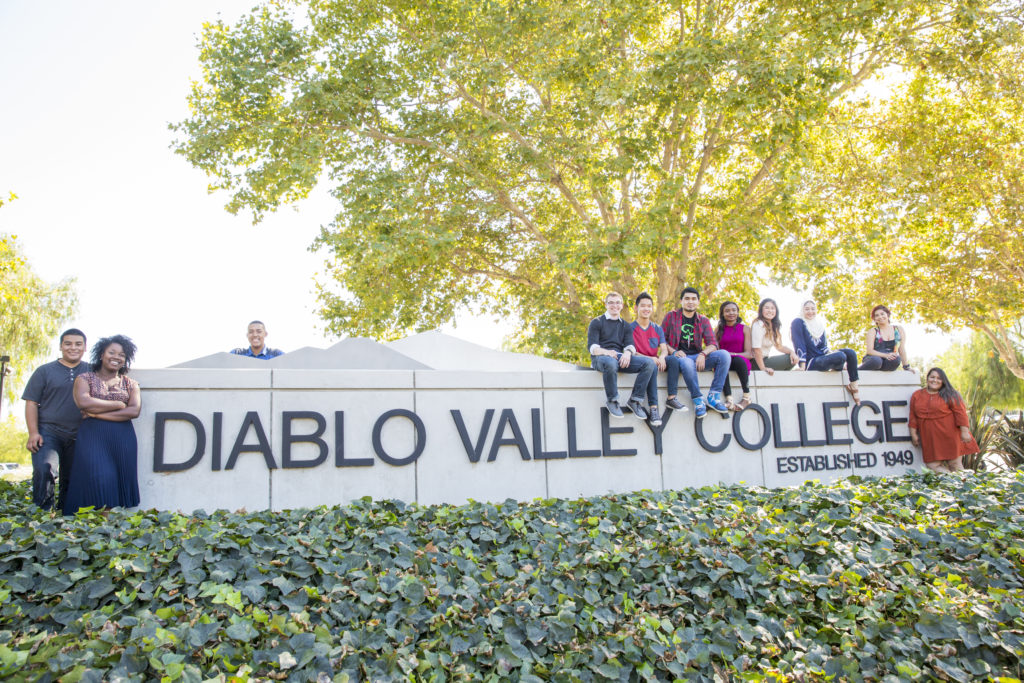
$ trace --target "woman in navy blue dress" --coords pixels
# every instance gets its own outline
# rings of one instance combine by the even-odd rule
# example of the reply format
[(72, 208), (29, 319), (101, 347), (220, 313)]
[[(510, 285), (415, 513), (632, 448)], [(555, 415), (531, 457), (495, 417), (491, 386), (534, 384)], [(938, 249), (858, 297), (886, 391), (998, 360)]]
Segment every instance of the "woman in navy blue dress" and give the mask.
[(136, 507), (140, 501), (137, 477), (137, 440), (131, 421), (140, 414), (141, 392), (137, 382), (127, 377), (127, 371), (135, 355), (136, 345), (122, 334), (98, 340), (92, 351), (91, 371), (77, 377), (74, 384), (74, 399), (84, 417), (77, 435), (69, 485), (63, 508), (64, 514), (73, 514), (80, 508), (90, 506), (97, 508)]

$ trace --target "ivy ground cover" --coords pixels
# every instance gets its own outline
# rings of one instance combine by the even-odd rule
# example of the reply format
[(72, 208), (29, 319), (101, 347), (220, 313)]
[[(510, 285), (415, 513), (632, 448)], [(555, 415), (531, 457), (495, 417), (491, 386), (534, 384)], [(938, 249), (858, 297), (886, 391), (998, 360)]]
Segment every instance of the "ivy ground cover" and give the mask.
[(1024, 474), (961, 476), (918, 475), (775, 490), (729, 487), (515, 504), (422, 507), (365, 500), (343, 507), (256, 513), (83, 512), (73, 519), (40, 512), (29, 505), (27, 484), (0, 483), (0, 678), (14, 680), (110, 681), (179, 680), (403, 681), (506, 680), (517, 681), (1018, 679), (1024, 650)]

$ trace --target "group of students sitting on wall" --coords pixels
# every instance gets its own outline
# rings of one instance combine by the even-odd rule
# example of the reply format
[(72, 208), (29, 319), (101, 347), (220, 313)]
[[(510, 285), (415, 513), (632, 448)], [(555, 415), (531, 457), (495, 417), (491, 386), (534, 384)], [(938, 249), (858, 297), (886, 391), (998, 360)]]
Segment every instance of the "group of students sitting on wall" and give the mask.
[[(592, 367), (603, 375), (608, 411), (614, 417), (623, 417), (623, 407), (619, 402), (617, 372), (636, 373), (637, 377), (625, 408), (654, 426), (661, 425), (657, 392), (657, 373), (667, 372), (667, 407), (677, 411), (689, 410), (678, 396), (680, 374), (689, 392), (697, 419), (705, 416), (709, 408), (724, 415), (750, 406), (749, 376), (752, 369), (772, 374), (790, 369), (819, 371), (846, 370), (850, 379), (846, 388), (855, 404), (859, 405), (858, 370), (910, 370), (905, 347), (906, 334), (902, 327), (891, 322), (889, 309), (879, 304), (870, 313), (876, 326), (866, 334), (867, 353), (859, 367), (856, 353), (850, 349), (830, 350), (823, 320), (818, 316), (815, 301), (807, 301), (790, 326), (792, 349), (783, 343), (778, 304), (771, 298), (762, 299), (753, 322), (748, 326), (740, 318), (738, 305), (728, 300), (720, 305), (717, 325), (698, 311), (700, 297), (698, 289), (687, 287), (680, 292), (680, 307), (666, 314), (660, 326), (651, 319), (655, 302), (645, 291), (635, 299), (636, 319), (630, 323), (621, 318), (624, 301), (620, 293), (612, 292), (605, 297), (606, 312), (589, 323), (587, 341)], [(733, 403), (729, 372), (736, 372), (742, 386), (742, 401)], [(713, 372), (710, 391), (703, 397), (696, 373), (703, 371)]]

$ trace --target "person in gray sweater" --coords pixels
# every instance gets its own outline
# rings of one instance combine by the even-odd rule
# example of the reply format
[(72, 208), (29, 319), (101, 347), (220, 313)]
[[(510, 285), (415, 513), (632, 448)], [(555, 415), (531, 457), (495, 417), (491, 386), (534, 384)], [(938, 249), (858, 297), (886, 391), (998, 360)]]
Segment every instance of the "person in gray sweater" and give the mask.
[[(620, 317), (623, 306), (623, 298), (618, 292), (611, 292), (605, 298), (606, 314), (593, 319), (588, 326), (587, 342), (592, 361), (591, 367), (602, 373), (606, 397), (606, 405), (611, 417), (622, 418), (624, 414), (619, 403), (617, 373), (621, 372), (638, 374), (627, 406), (637, 418), (643, 420), (649, 418), (644, 403), (647, 386), (657, 367), (653, 359), (635, 353), (630, 325)], [(655, 413), (652, 417), (651, 424), (656, 427), (662, 423)]]

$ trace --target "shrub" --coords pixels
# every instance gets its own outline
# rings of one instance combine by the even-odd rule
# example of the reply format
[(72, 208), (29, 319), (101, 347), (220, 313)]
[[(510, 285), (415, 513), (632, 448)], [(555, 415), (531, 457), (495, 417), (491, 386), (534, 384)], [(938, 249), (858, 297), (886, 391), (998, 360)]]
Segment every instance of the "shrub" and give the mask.
[(296, 681), (365, 680), (486, 680), (503, 681), (884, 679), (1020, 677), (1024, 640), (1024, 472), (957, 477), (923, 474), (770, 490), (735, 486), (569, 500), (425, 507), (364, 499), (347, 506), (278, 512), (180, 514), (150, 511), (82, 512), (70, 519), (33, 510), (26, 485), (0, 484), (0, 677), (55, 680), (179, 680), (272, 678)]

